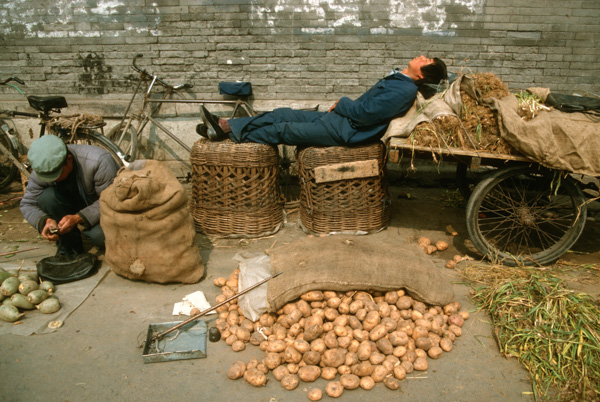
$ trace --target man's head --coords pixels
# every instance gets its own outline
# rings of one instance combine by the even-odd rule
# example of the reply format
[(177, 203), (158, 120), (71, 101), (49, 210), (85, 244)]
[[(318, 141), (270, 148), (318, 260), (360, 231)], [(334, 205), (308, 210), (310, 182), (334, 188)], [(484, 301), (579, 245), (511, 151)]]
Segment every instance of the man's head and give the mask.
[(56, 181), (59, 179), (63, 179), (69, 174), (64, 174), (63, 169), (68, 163), (68, 154), (66, 145), (60, 138), (54, 135), (45, 135), (34, 141), (31, 146), (28, 153), (28, 158), (31, 164), (32, 169), (35, 171), (38, 178), (43, 181), (50, 182)]
[(414, 76), (413, 79), (416, 85), (420, 86), (424, 84), (432, 84), (436, 85), (441, 81), (447, 79), (447, 69), (445, 64), (440, 58), (428, 58), (422, 55), (413, 59), (409, 63), (408, 70), (412, 72)]

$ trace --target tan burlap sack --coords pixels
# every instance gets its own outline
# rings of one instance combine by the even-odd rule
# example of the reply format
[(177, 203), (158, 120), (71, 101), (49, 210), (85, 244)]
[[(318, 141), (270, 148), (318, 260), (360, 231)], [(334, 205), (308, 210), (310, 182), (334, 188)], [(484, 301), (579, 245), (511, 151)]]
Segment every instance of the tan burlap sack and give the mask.
[(270, 250), (271, 267), (273, 274), (283, 270), (282, 274), (268, 282), (267, 300), (269, 311), (276, 311), (287, 303), (300, 297), (303, 293), (313, 290), (331, 290), (344, 292), (353, 290), (378, 291), (387, 291), (404, 289), (414, 298), (426, 303), (436, 305), (444, 305), (453, 301), (454, 293), (450, 281), (433, 264), (430, 258), (415, 244), (402, 244), (382, 233), (365, 236), (346, 236), (310, 237)]
[(103, 191), (100, 198), (101, 214), (101, 226), (106, 236), (106, 247), (105, 260), (116, 274), (132, 279), (161, 283), (179, 282), (184, 283), (195, 283), (204, 276), (204, 267), (198, 249), (194, 244), (195, 232), (193, 221), (188, 208), (188, 200), (183, 187), (171, 171), (161, 161), (137, 161), (128, 167), (120, 170), (112, 185)]

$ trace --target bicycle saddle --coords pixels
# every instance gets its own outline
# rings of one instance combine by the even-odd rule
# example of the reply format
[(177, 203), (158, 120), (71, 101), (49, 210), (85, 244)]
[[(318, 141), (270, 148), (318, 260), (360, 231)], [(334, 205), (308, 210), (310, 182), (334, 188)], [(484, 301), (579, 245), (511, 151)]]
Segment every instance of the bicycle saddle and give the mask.
[(58, 109), (63, 108), (68, 106), (65, 97), (61, 96), (34, 96), (32, 95), (27, 97), (30, 106), (38, 111), (47, 112), (53, 109)]

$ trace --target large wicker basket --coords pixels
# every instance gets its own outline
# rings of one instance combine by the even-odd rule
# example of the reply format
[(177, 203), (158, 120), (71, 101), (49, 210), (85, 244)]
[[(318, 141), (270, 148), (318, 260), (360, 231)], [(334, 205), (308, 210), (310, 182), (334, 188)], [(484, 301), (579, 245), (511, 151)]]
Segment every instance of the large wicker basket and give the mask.
[(284, 199), (280, 192), (278, 184), (278, 154), (276, 148), (261, 144), (251, 143), (237, 144), (229, 140), (218, 142), (212, 142), (202, 138), (194, 144), (191, 154), (192, 174), (192, 192), (191, 209), (197, 232), (227, 237), (255, 237), (275, 233), (283, 224), (283, 207)]
[[(321, 234), (336, 232), (373, 232), (383, 229), (388, 225), (390, 217), (390, 201), (387, 191), (385, 160), (385, 147), (381, 142), (362, 146), (348, 147), (310, 147), (299, 150), (297, 154), (300, 182), (300, 220), (304, 230), (312, 233)], [(316, 183), (314, 168), (333, 164), (376, 160), (378, 173), (372, 176)]]

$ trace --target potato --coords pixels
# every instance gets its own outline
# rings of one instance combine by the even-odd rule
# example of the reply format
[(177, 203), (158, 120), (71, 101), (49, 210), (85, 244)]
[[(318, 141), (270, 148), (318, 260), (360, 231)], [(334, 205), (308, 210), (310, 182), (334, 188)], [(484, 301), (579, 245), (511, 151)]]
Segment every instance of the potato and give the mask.
[(434, 359), (438, 359), (443, 354), (443, 350), (438, 346), (434, 346), (427, 351), (427, 355), (431, 358)]
[(325, 391), (327, 395), (333, 398), (335, 398), (339, 397), (343, 394), (344, 388), (340, 382), (341, 381), (332, 381), (327, 384), (325, 388)]
[(374, 365), (378, 365), (382, 363), (385, 359), (385, 355), (382, 354), (377, 351), (373, 351), (370, 356), (369, 361)]
[(309, 400), (314, 401), (318, 401), (322, 399), (322, 393), (321, 389), (317, 388), (314, 388), (309, 391), (308, 396)]
[(376, 344), (377, 348), (382, 354), (387, 355), (391, 355), (393, 351), (394, 347), (388, 338), (381, 338), (375, 342), (377, 343)]
[(419, 349), (423, 350), (424, 351), (428, 351), (432, 346), (432, 340), (428, 337), (422, 337), (415, 339), (415, 346)]
[(303, 338), (305, 341), (310, 342), (320, 337), (323, 333), (324, 332), (323, 325), (319, 324), (315, 324), (305, 329), (304, 333)]
[(291, 345), (287, 346), (283, 353), (283, 360), (288, 363), (300, 363), (302, 360), (302, 354), (295, 349), (292, 343)]
[(318, 290), (313, 290), (315, 291), (310, 291), (302, 295), (301, 296), (301, 300), (303, 300), (309, 302), (321, 301), (324, 300), (324, 296), (323, 292)]
[(392, 351), (393, 356), (400, 358), (404, 356), (407, 352), (407, 350), (406, 346), (398, 346), (394, 348), (393, 353)]
[(372, 341), (376, 341), (380, 339), (386, 335), (387, 333), (387, 329), (385, 325), (386, 324), (380, 324), (376, 326), (369, 332), (369, 339)]
[(371, 376), (372, 373), (374, 368), (372, 364), (368, 361), (365, 361), (358, 364), (353, 367), (353, 374), (354, 374), (360, 377)]
[(330, 308), (337, 309), (340, 305), (342, 303), (342, 299), (336, 296), (337, 297), (333, 297), (327, 300), (327, 306)]
[(213, 280), (213, 284), (216, 286), (221, 287), (225, 286), (227, 279), (223, 277), (218, 277)]
[(444, 251), (444, 250), (448, 249), (449, 244), (445, 241), (442, 240), (438, 241), (435, 244), (436, 249), (440, 251)]
[(411, 297), (407, 296), (401, 296), (396, 303), (396, 307), (400, 310), (407, 310), (411, 308), (412, 307), (412, 303), (413, 301)]
[(365, 340), (366, 341), (362, 341), (357, 351), (357, 355), (359, 359), (359, 360), (364, 361), (369, 359), (371, 355), (372, 349), (371, 344), (369, 341)]
[(381, 320), (381, 324), (385, 326), (387, 333), (392, 332), (396, 330), (398, 325), (398, 321), (390, 317), (385, 317)]
[(344, 365), (351, 366), (358, 364), (360, 361), (356, 353), (348, 351), (345, 356), (345, 358)]
[(353, 374), (345, 374), (340, 376), (340, 382), (344, 388), (344, 389), (353, 390), (358, 388), (360, 384), (360, 378), (357, 376)]
[(267, 378), (265, 373), (257, 368), (248, 369), (244, 375), (244, 379), (250, 384), (256, 387), (266, 386)]
[(246, 365), (244, 362), (240, 361), (235, 361), (230, 367), (227, 372), (227, 376), (231, 379), (233, 380), (241, 378), (244, 374), (246, 370)]
[(300, 379), (304, 382), (312, 382), (316, 380), (320, 377), (321, 373), (321, 368), (317, 366), (307, 365), (308, 366), (301, 367), (298, 371), (298, 375)]
[(431, 240), (428, 238), (424, 236), (420, 236), (417, 241), (418, 245), (423, 246), (427, 246), (431, 244)]
[(303, 317), (307, 318), (311, 315), (311, 311), (312, 309), (309, 304), (306, 300), (299, 300), (296, 304), (297, 309), (301, 312)]
[(288, 363), (286, 367), (289, 373), (291, 374), (295, 374), (298, 372), (299, 368), (298, 364), (292, 363)]
[(372, 310), (367, 313), (366, 317), (362, 320), (363, 328), (368, 331), (372, 330), (372, 329), (380, 323), (381, 319), (381, 317), (378, 311)]
[(303, 354), (302, 362), (303, 361), (308, 365), (319, 365), (321, 361), (322, 355), (318, 352), (310, 350)]
[(345, 365), (342, 365), (337, 368), (337, 370), (338, 374), (342, 375), (347, 374), (351, 374), (352, 372), (351, 368), (350, 367)]
[(311, 342), (310, 341), (311, 349), (312, 350), (318, 352), (321, 354), (323, 354), (327, 348), (326, 349), (326, 345), (323, 339), (316, 339)]
[(407, 344), (408, 342), (408, 336), (405, 332), (401, 331), (395, 331), (389, 334), (389, 341), (391, 342), (392, 346), (403, 346)]
[(273, 375), (277, 381), (281, 381), (282, 378), (286, 375), (290, 374), (289, 371), (286, 366), (282, 365), (281, 365), (277, 367), (272, 371)]
[(384, 366), (380, 365), (376, 365), (373, 369), (373, 374), (372, 372), (371, 376), (376, 383), (382, 382), (384, 379), (389, 373), (389, 372)]
[(401, 362), (400, 366), (404, 369), (406, 374), (409, 374), (413, 372), (414, 370), (414, 368), (413, 363), (407, 360)]
[(236, 328), (235, 336), (236, 335), (238, 339), (239, 340), (245, 342), (249, 342), (251, 337), (251, 333), (250, 332), (247, 328), (241, 326)]
[(452, 260), (448, 260), (445, 264), (445, 268), (451, 269), (455, 269), (456, 267), (456, 261)]
[(455, 325), (449, 325), (447, 329), (457, 337), (461, 336), (462, 334), (462, 329), (459, 327)]
[(403, 380), (406, 376), (406, 372), (405, 368), (401, 365), (398, 365), (394, 367), (392, 371), (395, 378), (396, 378), (399, 380)]
[(413, 366), (414, 370), (420, 371), (424, 371), (427, 370), (428, 366), (427, 359), (422, 357), (419, 357), (414, 361)]
[(346, 350), (337, 348), (335, 349), (329, 349), (324, 352), (323, 357), (323, 362), (326, 367), (338, 367), (344, 364), (346, 355)]
[(375, 383), (371, 376), (366, 376), (361, 378), (360, 379), (360, 387), (366, 390), (370, 390), (375, 387)]
[(329, 331), (323, 338), (324, 341), (328, 349), (337, 349), (338, 345), (337, 338), (333, 332), (334, 331)]
[(225, 338), (225, 341), (228, 346), (231, 346), (234, 342), (238, 341), (237, 336), (232, 334)]
[(263, 362), (266, 366), (268, 369), (273, 370), (278, 367), (279, 367), (282, 361), (281, 355), (279, 353), (269, 352), (265, 354), (263, 361)]
[(365, 319), (368, 312), (365, 308), (360, 308), (355, 314), (356, 318), (360, 320), (361, 322)]
[(453, 341), (449, 338), (445, 337), (440, 340), (440, 348), (445, 352), (449, 352), (452, 350), (453, 346)]
[(384, 385), (389, 389), (394, 390), (396, 390), (400, 388), (400, 380), (396, 379), (396, 378), (391, 376), (387, 376), (383, 381)]
[(426, 328), (420, 327), (416, 327), (413, 329), (412, 338), (412, 339), (416, 339), (424, 337), (428, 337), (428, 331)]
[(470, 318), (470, 313), (466, 311), (461, 311), (457, 314), (462, 318), (464, 319), (462, 320), (466, 320)]
[(275, 341), (270, 341), (267, 348), (267, 352), (279, 353), (284, 351), (287, 347), (286, 343), (282, 340), (273, 340)]
[(237, 352), (245, 350), (246, 346), (246, 345), (243, 341), (237, 340), (236, 341), (232, 343), (231, 347), (234, 352)]
[(324, 379), (329, 381), (335, 379), (336, 375), (337, 377), (338, 372), (337, 368), (331, 367), (324, 367), (321, 372), (321, 377)]
[(344, 302), (341, 302), (337, 309), (340, 314), (347, 314), (350, 312), (350, 308), (348, 303)]
[(345, 336), (337, 338), (337, 343), (339, 348), (346, 349), (349, 347), (352, 341), (352, 338), (349, 336)]
[(296, 388), (297, 387), (299, 383), (299, 379), (297, 375), (295, 374), (287, 374), (282, 378), (280, 382), (284, 389), (288, 390), (292, 390)]
[(464, 324), (464, 320), (460, 315), (456, 314), (453, 314), (448, 317), (448, 324), (450, 325), (454, 325), (458, 327), (462, 327)]
[(362, 323), (359, 319), (352, 315), (347, 318), (348, 324), (353, 330), (358, 329), (363, 329)]

